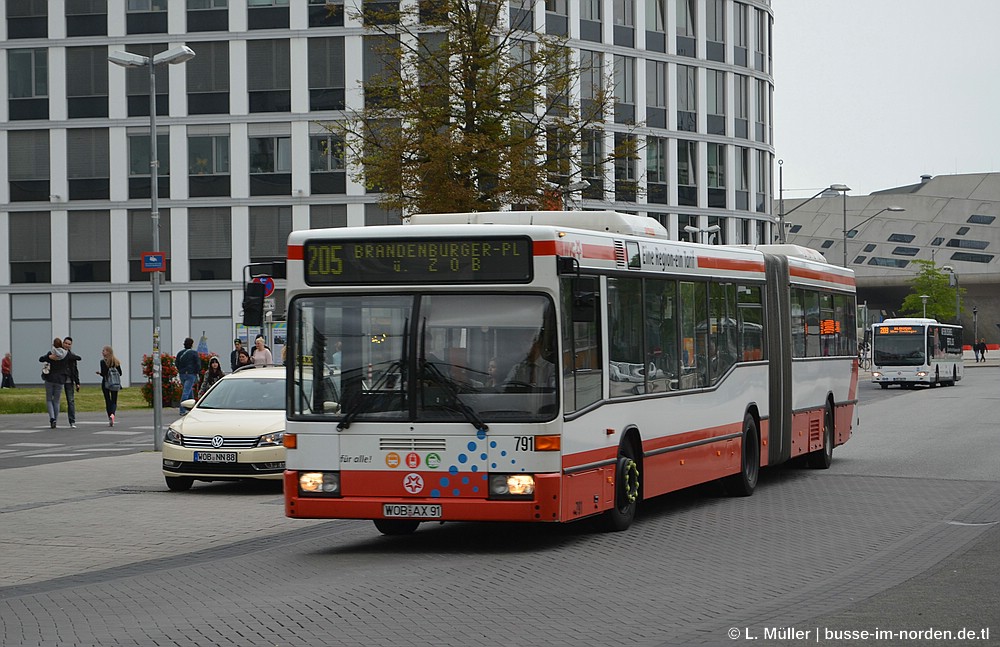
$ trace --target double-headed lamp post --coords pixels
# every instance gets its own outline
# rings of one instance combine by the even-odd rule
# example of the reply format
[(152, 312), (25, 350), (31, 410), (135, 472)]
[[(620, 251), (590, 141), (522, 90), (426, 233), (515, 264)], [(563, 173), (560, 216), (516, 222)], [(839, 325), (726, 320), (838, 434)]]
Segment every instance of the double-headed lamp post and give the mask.
[[(187, 46), (178, 46), (148, 57), (124, 51), (113, 51), (107, 56), (110, 62), (126, 68), (148, 67), (149, 77), (150, 165), (151, 179), (151, 222), (153, 251), (159, 252), (158, 171), (158, 162), (156, 128), (156, 105), (155, 66), (161, 64), (181, 64), (195, 57), (195, 52)], [(163, 437), (162, 426), (162, 378), (160, 348), (160, 330), (161, 326), (160, 305), (160, 271), (154, 271), (151, 278), (152, 286), (152, 304), (153, 326), (152, 351), (153, 435), (154, 451), (162, 450)]]
[[(785, 229), (785, 218), (795, 211), (830, 191), (840, 192), (841, 191), (848, 191), (851, 189), (842, 184), (834, 184), (824, 188), (786, 212), (784, 208), (783, 188), (780, 189), (781, 193), (779, 200), (779, 234), (778, 239), (780, 243), (784, 244), (787, 240)], [(846, 192), (845, 194), (845, 210), (846, 208)], [(779, 167), (779, 173), (782, 168)], [(778, 164), (781, 164), (781, 159)]]
[(834, 184), (830, 186), (830, 190), (842, 193), (843, 199), (843, 267), (847, 268), (847, 192), (851, 190), (850, 187), (843, 184)]
[(684, 231), (693, 236), (693, 235), (698, 234), (699, 238), (698, 242), (705, 244), (710, 244), (710, 239), (708, 235), (720, 232), (722, 228), (718, 225), (711, 225), (705, 228), (696, 227), (688, 225), (684, 227)]

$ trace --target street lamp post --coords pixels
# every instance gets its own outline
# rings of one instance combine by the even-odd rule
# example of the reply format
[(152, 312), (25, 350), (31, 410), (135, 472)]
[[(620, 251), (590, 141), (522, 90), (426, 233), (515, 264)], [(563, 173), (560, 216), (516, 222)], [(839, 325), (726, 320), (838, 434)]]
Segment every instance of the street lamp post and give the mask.
[[(780, 230), (778, 239), (781, 244), (786, 243), (785, 222), (785, 217), (807, 204), (830, 191), (840, 191), (844, 190), (848, 191), (851, 189), (841, 184), (835, 184), (826, 187), (797, 205), (787, 212), (784, 210), (783, 187), (779, 189), (782, 194), (779, 200), (779, 224)], [(779, 167), (779, 179), (781, 169)], [(778, 182), (783, 182), (780, 178)]]
[(960, 325), (960, 289), (959, 278), (954, 268), (950, 265), (943, 265), (941, 269), (950, 273), (949, 284), (955, 288), (955, 323)]
[(923, 308), (923, 318), (927, 319), (926, 318), (926, 306), (927, 302), (930, 297), (931, 296), (924, 294), (926, 295), (921, 295), (918, 297), (922, 300)]
[(847, 268), (847, 192), (851, 190), (850, 187), (843, 184), (835, 184), (830, 186), (830, 190), (842, 193), (843, 199), (843, 267)]
[[(158, 197), (158, 161), (156, 127), (156, 107), (155, 66), (163, 63), (170, 64), (181, 64), (195, 57), (194, 51), (186, 46), (178, 46), (148, 57), (124, 51), (113, 51), (107, 56), (110, 62), (125, 68), (147, 67), (149, 76), (150, 167), (151, 177), (151, 223), (153, 252), (160, 252)], [(151, 278), (152, 288), (152, 314), (153, 318), (152, 361), (153, 441), (154, 451), (161, 451), (163, 442), (162, 423), (162, 378), (160, 344), (161, 315), (160, 310), (160, 271), (154, 271)]]
[(856, 235), (859, 229), (866, 224), (882, 213), (887, 211), (892, 212), (901, 212), (905, 211), (905, 208), (897, 206), (887, 206), (855, 226), (849, 231), (845, 233), (844, 244), (845, 266), (846, 268), (847, 250), (847, 239), (852, 238)]
[(974, 305), (972, 309), (974, 326), (974, 339), (978, 341), (978, 308)]

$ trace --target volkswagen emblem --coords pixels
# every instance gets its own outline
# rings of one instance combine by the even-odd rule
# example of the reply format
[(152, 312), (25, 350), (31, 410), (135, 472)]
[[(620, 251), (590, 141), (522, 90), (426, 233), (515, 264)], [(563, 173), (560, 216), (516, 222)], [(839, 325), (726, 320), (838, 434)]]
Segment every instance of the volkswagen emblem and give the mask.
[(214, 448), (221, 448), (224, 444), (224, 439), (221, 435), (217, 435), (212, 438), (211, 443)]

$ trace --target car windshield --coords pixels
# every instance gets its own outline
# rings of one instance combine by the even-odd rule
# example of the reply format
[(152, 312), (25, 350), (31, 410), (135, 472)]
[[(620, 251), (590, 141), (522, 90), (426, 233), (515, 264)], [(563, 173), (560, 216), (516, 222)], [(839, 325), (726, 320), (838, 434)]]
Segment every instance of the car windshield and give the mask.
[(222, 379), (198, 402), (197, 409), (258, 410), (283, 410), (285, 406), (285, 378), (263, 377), (241, 378)]
[(293, 417), (329, 416), (339, 420), (342, 428), (357, 420), (466, 421), (478, 427), (491, 421), (535, 421), (552, 419), (558, 404), (556, 333), (552, 300), (541, 294), (501, 294), (459, 294), (301, 297), (293, 302), (290, 353), (294, 362)]

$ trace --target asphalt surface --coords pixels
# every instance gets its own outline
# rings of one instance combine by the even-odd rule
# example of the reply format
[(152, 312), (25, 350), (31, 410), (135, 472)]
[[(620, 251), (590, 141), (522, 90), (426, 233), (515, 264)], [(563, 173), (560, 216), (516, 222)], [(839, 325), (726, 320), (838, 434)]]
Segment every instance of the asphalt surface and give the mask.
[[(862, 379), (861, 429), (852, 441), (837, 450), (831, 470), (764, 469), (757, 494), (747, 499), (725, 498), (697, 489), (651, 501), (630, 531), (602, 536), (579, 526), (429, 524), (410, 538), (380, 538), (369, 522), (289, 520), (283, 516), (280, 486), (199, 483), (191, 493), (168, 493), (153, 446), (150, 411), (124, 412), (110, 436), (103, 414), (80, 414), (78, 429), (49, 429), (46, 415), (0, 417), (0, 538), (0, 644), (5, 647), (193, 645), (485, 645), (506, 647), (544, 645), (727, 645), (752, 642), (754, 646), (1000, 644), (1000, 465), (997, 459), (998, 362), (968, 366), (967, 378), (959, 387), (917, 391), (881, 390)], [(960, 630), (978, 631), (976, 641), (914, 636), (854, 639), (846, 632)], [(930, 451), (948, 434), (961, 434), (963, 452)], [(965, 424), (948, 426), (958, 407)]]

